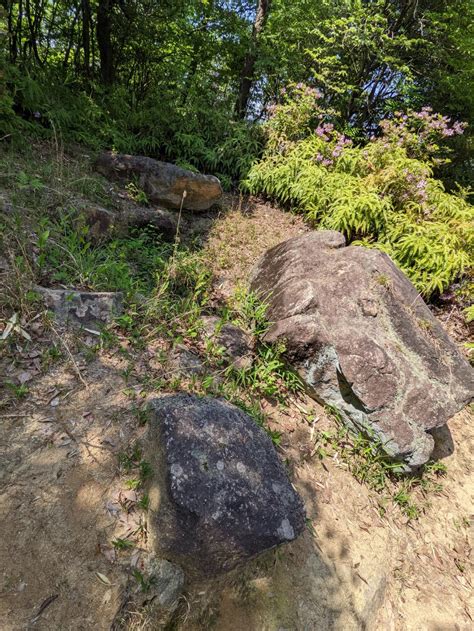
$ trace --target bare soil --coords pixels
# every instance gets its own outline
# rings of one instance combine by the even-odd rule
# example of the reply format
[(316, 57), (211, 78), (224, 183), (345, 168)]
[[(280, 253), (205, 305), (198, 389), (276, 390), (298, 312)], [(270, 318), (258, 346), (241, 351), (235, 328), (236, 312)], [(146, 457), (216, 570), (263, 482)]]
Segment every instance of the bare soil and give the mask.
[[(53, 335), (38, 321), (32, 326), (33, 343), (17, 338), (16, 356), (0, 359), (0, 371), (7, 380), (27, 385), (29, 391), (22, 399), (6, 391), (0, 407), (0, 509), (2, 532), (0, 543), (0, 630), (5, 631), (34, 630), (49, 631), (106, 630), (119, 623), (133, 568), (140, 569), (147, 555), (146, 512), (139, 508), (139, 495), (126, 481), (135, 475), (119, 469), (119, 457), (144, 436), (141, 407), (148, 398), (164, 394), (147, 390), (146, 383), (162, 369), (157, 358), (161, 342), (156, 339), (132, 361), (117, 350), (87, 354), (87, 348), (96, 342), (86, 334)], [(174, 620), (174, 630), (264, 631), (380, 629), (391, 631), (468, 631), (474, 627), (473, 574), (470, 539), (474, 488), (472, 415), (467, 410), (454, 417), (447, 428), (437, 431), (437, 454), (447, 466), (443, 492), (418, 497), (423, 510), (418, 520), (408, 520), (396, 505), (388, 503), (381, 515), (380, 496), (357, 482), (337, 454), (320, 459), (316, 446), (317, 433), (334, 425), (317, 403), (303, 396), (286, 409), (271, 401), (266, 404), (274, 428), (282, 432), (281, 457), (287, 461), (294, 484), (306, 502), (309, 530), (296, 542), (266, 554), (222, 579), (187, 586)], [(254, 262), (269, 247), (307, 229), (300, 218), (255, 201), (245, 205), (234, 199), (230, 210), (213, 219), (203, 243), (217, 279), (215, 295), (227, 297), (238, 283), (244, 283)], [(161, 629), (144, 611), (128, 616), (126, 629)], [(63, 349), (65, 357), (49, 366), (39, 361), (46, 349), (54, 343)], [(110, 542), (118, 538), (134, 541), (131, 549), (116, 550)], [(306, 412), (316, 415), (316, 421), (308, 424)]]

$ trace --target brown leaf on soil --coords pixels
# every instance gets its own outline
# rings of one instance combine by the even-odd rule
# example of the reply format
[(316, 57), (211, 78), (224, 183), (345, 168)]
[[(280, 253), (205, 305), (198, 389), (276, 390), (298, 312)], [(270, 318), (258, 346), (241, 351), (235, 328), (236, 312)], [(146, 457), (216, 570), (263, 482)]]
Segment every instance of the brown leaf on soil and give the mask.
[(115, 562), (117, 557), (116, 550), (113, 548), (106, 546), (102, 546), (101, 544), (100, 549), (100, 550), (103, 555), (110, 563), (114, 563)]

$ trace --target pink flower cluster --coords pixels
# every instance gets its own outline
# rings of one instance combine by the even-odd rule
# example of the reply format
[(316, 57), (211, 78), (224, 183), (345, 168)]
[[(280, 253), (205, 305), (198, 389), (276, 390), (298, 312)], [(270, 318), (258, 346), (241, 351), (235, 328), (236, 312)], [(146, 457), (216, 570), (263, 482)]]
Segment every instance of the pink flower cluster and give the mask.
[(334, 130), (334, 125), (330, 123), (319, 124), (315, 131), (316, 135), (324, 141), (329, 143), (335, 141), (335, 143), (332, 147), (328, 146), (329, 154), (318, 152), (315, 157), (317, 162), (321, 163), (324, 166), (331, 166), (337, 158), (339, 158), (345, 147), (351, 146), (352, 142), (348, 137)]
[[(439, 132), (444, 137), (448, 137), (463, 134), (467, 124), (456, 121), (453, 124), (450, 117), (434, 113), (430, 106), (424, 106), (420, 112), (413, 113), (413, 117), (423, 122), (428, 130)], [(406, 120), (408, 116), (404, 115), (402, 119)]]
[(409, 186), (409, 190), (407, 191), (401, 196), (403, 200), (413, 199), (423, 206), (428, 200), (427, 185), (427, 181), (426, 177), (422, 176), (421, 177), (414, 174), (405, 169), (404, 174), (406, 177), (406, 181)]
[(299, 97), (304, 96), (310, 96), (316, 99), (320, 99), (323, 95), (319, 89), (308, 86), (301, 82), (299, 83), (295, 85), (288, 88), (285, 87), (280, 90), (280, 96), (294, 96), (294, 91), (299, 92)]
[(332, 133), (334, 128), (334, 125), (330, 123), (325, 123), (321, 125), (320, 125), (316, 128), (315, 133), (324, 140), (327, 141), (331, 138), (327, 135)]
[(405, 147), (409, 153), (415, 157), (425, 158), (438, 152), (439, 148), (436, 142), (445, 138), (463, 134), (467, 124), (461, 122), (453, 121), (448, 117), (434, 112), (430, 106), (425, 106), (418, 112), (403, 113), (399, 112), (394, 112), (394, 118), (382, 120), (380, 126), (384, 139), (396, 145)]
[(269, 116), (273, 116), (275, 113), (278, 107), (276, 103), (271, 103), (273, 104), (268, 105), (266, 109), (267, 113)]
[(315, 98), (315, 99), (319, 99), (322, 98), (322, 93), (317, 88), (313, 88), (304, 84), (300, 82), (300, 83), (296, 84), (295, 89), (303, 93), (303, 95), (311, 96)]

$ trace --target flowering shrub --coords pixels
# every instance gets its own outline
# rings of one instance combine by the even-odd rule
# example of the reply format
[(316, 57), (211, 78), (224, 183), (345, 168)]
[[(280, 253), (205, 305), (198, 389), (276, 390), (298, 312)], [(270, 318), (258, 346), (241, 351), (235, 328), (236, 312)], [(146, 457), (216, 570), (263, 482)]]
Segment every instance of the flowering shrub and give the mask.
[(411, 112), (406, 113), (396, 112), (393, 118), (382, 120), (380, 124), (384, 141), (384, 147), (387, 148), (393, 145), (404, 147), (408, 156), (428, 161), (433, 164), (440, 164), (447, 161), (448, 150), (438, 143), (444, 139), (457, 135), (463, 134), (466, 126), (465, 124), (457, 121), (452, 122), (449, 117), (433, 112), (432, 107), (426, 106), (419, 112)]
[(269, 105), (267, 109), (268, 121), (266, 125), (268, 148), (273, 150), (292, 142), (305, 138), (319, 121), (330, 116), (332, 112), (322, 107), (319, 102), (322, 96), (319, 90), (300, 84), (287, 88), (283, 88), (280, 93), (281, 103)]
[(272, 110), (266, 128), (269, 143), (263, 159), (252, 168), (244, 185), (253, 193), (263, 193), (303, 212), (315, 227), (342, 231), (349, 241), (381, 249), (389, 254), (408, 275), (426, 299), (435, 292), (442, 292), (472, 264), (474, 248), (474, 208), (462, 196), (445, 192), (442, 183), (433, 177), (433, 167), (448, 156), (439, 143), (444, 138), (463, 133), (465, 126), (433, 112), (427, 107), (418, 112), (396, 113), (392, 119), (380, 122), (380, 136), (375, 136), (363, 146), (355, 146), (350, 138), (336, 130), (330, 120), (332, 115), (321, 108), (317, 91), (298, 86)]

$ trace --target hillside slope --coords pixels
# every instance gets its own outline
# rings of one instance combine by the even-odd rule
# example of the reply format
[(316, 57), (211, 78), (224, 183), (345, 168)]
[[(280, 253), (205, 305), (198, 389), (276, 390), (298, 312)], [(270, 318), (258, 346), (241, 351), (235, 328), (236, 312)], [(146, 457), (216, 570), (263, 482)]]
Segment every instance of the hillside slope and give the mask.
[[(120, 628), (132, 630), (164, 628), (144, 609), (126, 602), (136, 587), (137, 575), (149, 554), (143, 488), (135, 480), (140, 459), (130, 454), (144, 439), (147, 419), (146, 400), (175, 390), (194, 389), (202, 393), (207, 385), (181, 373), (168, 363), (175, 349), (184, 345), (190, 352), (205, 351), (190, 333), (190, 320), (170, 338), (157, 323), (135, 325), (137, 305), (129, 302), (120, 323), (102, 333), (67, 331), (50, 322), (36, 303), (14, 293), (14, 283), (22, 272), (22, 262), (12, 256), (15, 220), (7, 213), (3, 222), (12, 240), (4, 244), (1, 330), (14, 312), (20, 313), (20, 326), (4, 342), (0, 362), (3, 386), (0, 410), (0, 505), (3, 534), (1, 541), (0, 621), (2, 629), (75, 630)], [(380, 629), (398, 631), (468, 631), (474, 622), (473, 579), (469, 533), (474, 487), (472, 456), (472, 415), (466, 409), (436, 434), (436, 455), (446, 467), (409, 487), (387, 479), (377, 492), (373, 477), (378, 471), (329, 413), (302, 392), (286, 392), (284, 399), (261, 395), (255, 386), (262, 413), (293, 482), (307, 505), (308, 529), (298, 541), (267, 553), (224, 578), (188, 584), (168, 627), (183, 630), (216, 629), (220, 631), (299, 629)], [(308, 229), (300, 218), (258, 201), (227, 197), (220, 212), (185, 218), (188, 232), (181, 239), (195, 242), (210, 275), (204, 308), (211, 313), (235, 302), (236, 289), (245, 285), (250, 269), (265, 249)], [(4, 179), (5, 194), (22, 213), (24, 223), (19, 227), (38, 248), (38, 219), (53, 221), (59, 204), (70, 207), (79, 194), (69, 184), (82, 179), (81, 199), (114, 207), (124, 193), (90, 174), (87, 158), (79, 163), (67, 157), (62, 173), (46, 151), (24, 189)], [(442, 311), (440, 319), (461, 344), (466, 331), (456, 316)], [(26, 168), (20, 157), (9, 157), (12, 176)], [(169, 329), (181, 313), (160, 311)], [(365, 472), (365, 482), (361, 483), (354, 465)], [(140, 275), (140, 292), (146, 292), (147, 284)], [(25, 292), (26, 271), (18, 286)], [(219, 373), (209, 359), (210, 373)]]

